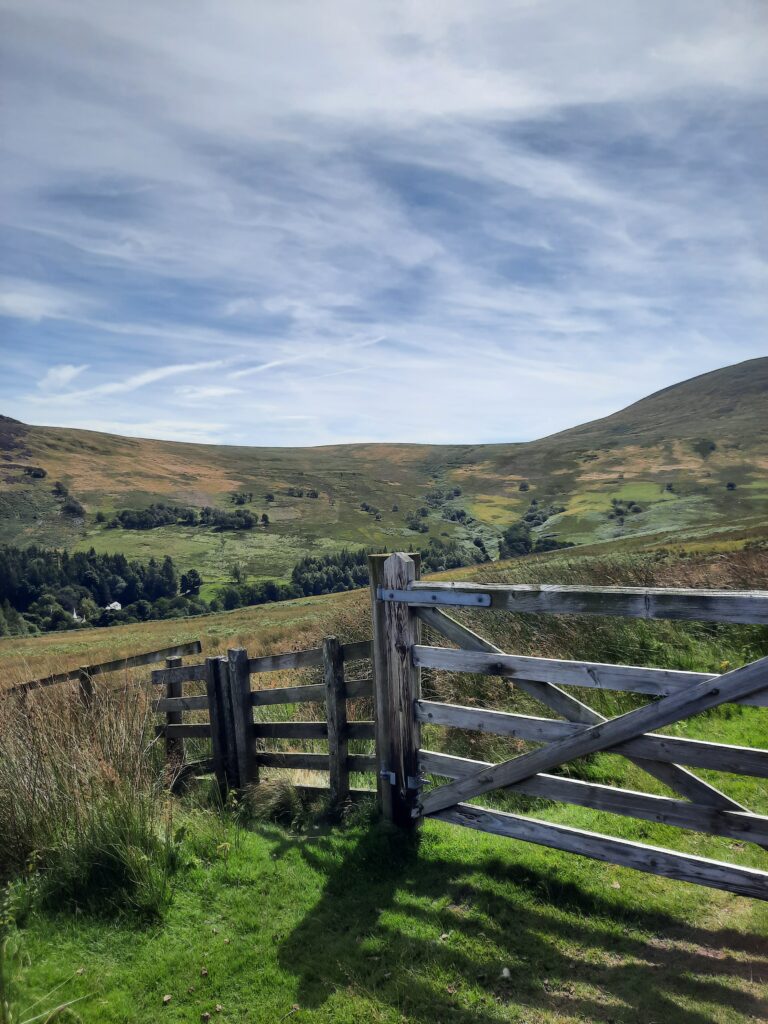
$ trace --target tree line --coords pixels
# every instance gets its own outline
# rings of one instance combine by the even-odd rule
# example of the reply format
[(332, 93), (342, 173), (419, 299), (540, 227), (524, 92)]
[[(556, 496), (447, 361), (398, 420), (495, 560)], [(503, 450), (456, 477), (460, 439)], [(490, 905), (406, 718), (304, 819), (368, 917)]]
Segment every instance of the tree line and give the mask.
[[(211, 528), (216, 531), (235, 530), (249, 530), (259, 525), (266, 527), (270, 524), (269, 516), (264, 512), (261, 516), (247, 509), (239, 507), (231, 511), (208, 506), (199, 508), (156, 503), (142, 509), (125, 509), (118, 511), (112, 519), (107, 522), (107, 529), (148, 530), (169, 525)], [(96, 517), (97, 522), (106, 522), (106, 517), (100, 511)]]
[[(15, 635), (75, 628), (83, 624), (100, 626), (198, 614), (208, 611), (208, 605), (198, 596), (202, 579), (195, 569), (180, 574), (169, 555), (159, 561), (152, 557), (146, 564), (128, 560), (123, 554), (98, 554), (93, 550), (73, 553), (34, 546), (22, 549), (7, 545), (0, 547), (0, 635)], [(122, 606), (119, 610), (107, 608), (116, 601)]]

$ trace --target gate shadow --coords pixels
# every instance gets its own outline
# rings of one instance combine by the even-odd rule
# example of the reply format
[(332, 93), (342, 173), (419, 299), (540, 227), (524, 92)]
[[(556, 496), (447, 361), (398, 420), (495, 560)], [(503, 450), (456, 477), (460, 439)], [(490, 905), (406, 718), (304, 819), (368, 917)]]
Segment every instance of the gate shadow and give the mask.
[[(662, 1020), (667, 1024), (708, 1024), (726, 1008), (757, 1020), (768, 1016), (768, 1002), (737, 987), (738, 981), (768, 979), (768, 952), (764, 939), (734, 930), (700, 928), (677, 917), (620, 906), (559, 878), (554, 871), (533, 870), (495, 858), (472, 864), (420, 851), (419, 840), (378, 826), (353, 840), (340, 858), (338, 838), (282, 839), (275, 846), (273, 857), (295, 848), (326, 880), (320, 900), (279, 946), (280, 967), (298, 978), (297, 1004), (303, 1009), (320, 1007), (334, 992), (350, 990), (393, 1007), (408, 1021), (498, 1024), (505, 1008), (554, 1013), (609, 1024)], [(587, 983), (590, 995), (577, 995), (574, 982)], [(708, 1004), (704, 1011), (690, 1006), (695, 1002)]]

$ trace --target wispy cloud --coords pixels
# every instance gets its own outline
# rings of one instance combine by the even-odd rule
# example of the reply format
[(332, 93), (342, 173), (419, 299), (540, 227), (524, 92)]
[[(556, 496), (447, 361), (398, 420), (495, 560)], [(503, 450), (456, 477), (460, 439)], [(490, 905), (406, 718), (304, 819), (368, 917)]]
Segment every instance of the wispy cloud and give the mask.
[[(571, 0), (384, 5), (354, 3), (270, 5), (199, 0), (195, 19), (180, 19), (172, 6), (137, 0), (128, 19), (118, 0), (1, 0), (6, 27), (0, 47), (6, 102), (2, 138), (0, 309), (3, 330), (1, 409), (23, 419), (46, 415), (68, 425), (114, 422), (114, 429), (190, 436), (190, 406), (215, 401), (217, 421), (194, 436), (257, 443), (320, 443), (342, 440), (512, 440), (549, 432), (606, 412), (676, 379), (763, 352), (767, 313), (764, 295), (768, 252), (756, 212), (766, 203), (764, 111), (768, 90), (768, 12), (762, 0), (656, 0), (583, 3), (575, 24)], [(390, 398), (405, 381), (418, 393), (392, 413)]]
[(61, 364), (49, 368), (45, 374), (38, 383), (38, 387), (44, 391), (58, 391), (70, 384), (76, 378), (88, 368), (87, 364), (82, 364), (78, 366), (70, 364)]

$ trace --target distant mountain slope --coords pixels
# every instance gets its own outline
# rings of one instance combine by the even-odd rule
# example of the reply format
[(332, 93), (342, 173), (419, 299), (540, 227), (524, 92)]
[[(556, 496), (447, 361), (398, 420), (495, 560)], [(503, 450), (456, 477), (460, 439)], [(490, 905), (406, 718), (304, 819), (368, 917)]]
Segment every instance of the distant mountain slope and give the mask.
[[(469, 546), (477, 537), (494, 553), (502, 529), (527, 515), (537, 532), (575, 543), (677, 541), (709, 534), (751, 536), (768, 531), (768, 357), (717, 370), (667, 388), (611, 415), (530, 443), (452, 446), (364, 444), (292, 449), (205, 445), (130, 438), (81, 430), (27, 426), (0, 416), (0, 541), (53, 543), (71, 548), (93, 547), (143, 558), (170, 552), (183, 567), (196, 567), (212, 582), (228, 578), (236, 565), (252, 576), (284, 576), (304, 554), (332, 551), (342, 546), (421, 547), (430, 537)], [(180, 526), (141, 530), (108, 529), (107, 522), (122, 508), (144, 508), (153, 502), (232, 509), (236, 494), (256, 514), (268, 513), (269, 527), (235, 533)], [(62, 498), (53, 493), (53, 483), (60, 480), (87, 512), (84, 516), (64, 512)]]
[(663, 389), (609, 416), (558, 433), (537, 443), (552, 441), (601, 444), (680, 438), (706, 437), (714, 428), (721, 439), (753, 441), (768, 428), (768, 356), (751, 360), (706, 373)]

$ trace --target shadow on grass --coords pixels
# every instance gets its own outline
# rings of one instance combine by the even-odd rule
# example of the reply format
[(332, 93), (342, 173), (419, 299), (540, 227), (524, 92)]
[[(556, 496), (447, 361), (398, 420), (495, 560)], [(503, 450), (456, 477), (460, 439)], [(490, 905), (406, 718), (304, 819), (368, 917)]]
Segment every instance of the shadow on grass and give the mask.
[(338, 842), (322, 836), (310, 841), (280, 839), (272, 856), (297, 848), (310, 866), (327, 876), (321, 899), (279, 947), (280, 966), (298, 978), (297, 1003), (304, 1009), (320, 1007), (336, 991), (350, 991), (388, 1005), (410, 1021), (488, 1024), (501, 1020), (505, 1006), (527, 1012), (534, 1021), (538, 1011), (609, 1024), (629, 1024), (641, 1020), (680, 1024), (709, 1024), (727, 1009), (751, 1019), (766, 1019), (768, 1003), (738, 988), (740, 979), (757, 981), (768, 974), (765, 940), (733, 930), (699, 928), (673, 916), (627, 908), (558, 879), (555, 872), (532, 870), (493, 858), (471, 864), (420, 851), (418, 837), (405, 838), (380, 826), (351, 842), (340, 859)]

